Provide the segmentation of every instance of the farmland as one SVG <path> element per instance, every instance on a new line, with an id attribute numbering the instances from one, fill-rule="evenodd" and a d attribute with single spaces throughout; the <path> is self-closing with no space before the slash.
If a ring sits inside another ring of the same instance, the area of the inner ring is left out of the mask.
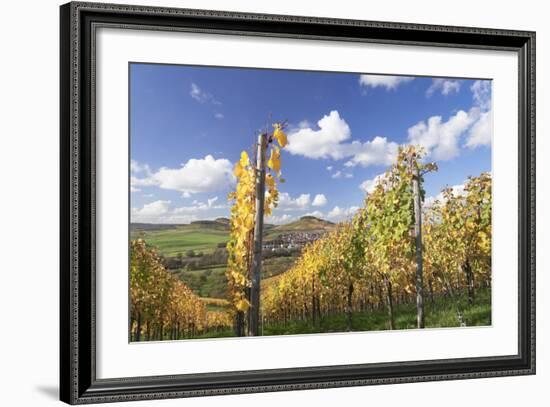
<path id="1" fill-rule="evenodd" d="M 218 221 L 219 224 L 203 224 L 175 225 L 169 228 L 160 227 L 156 229 L 153 228 L 148 230 L 135 228 L 131 231 L 131 238 L 143 237 L 149 244 L 156 247 L 160 253 L 167 257 L 175 257 L 186 253 L 192 251 L 205 254 L 210 253 L 216 249 L 218 245 L 227 242 L 229 227 Z"/>
<path id="2" fill-rule="evenodd" d="M 199 296 L 225 300 L 227 285 L 225 274 L 226 268 L 225 245 L 229 238 L 229 227 L 227 219 L 221 218 L 210 221 L 199 221 L 183 225 L 131 224 L 131 239 L 143 238 L 149 246 L 155 247 L 165 259 L 168 270 L 186 284 Z M 306 216 L 301 219 L 284 225 L 266 225 L 264 236 L 264 241 L 268 242 L 286 236 L 308 233 L 323 233 L 332 229 L 335 224 L 310 216 Z M 265 279 L 280 275 L 290 268 L 300 253 L 299 247 L 292 250 L 265 250 L 262 274 Z"/>

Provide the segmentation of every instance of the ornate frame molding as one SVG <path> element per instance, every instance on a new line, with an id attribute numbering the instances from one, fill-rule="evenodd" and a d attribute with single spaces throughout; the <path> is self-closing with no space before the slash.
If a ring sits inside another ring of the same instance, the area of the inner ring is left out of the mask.
<path id="1" fill-rule="evenodd" d="M 121 401 L 322 388 L 535 374 L 535 36 L 534 32 L 310 17 L 240 13 L 233 12 L 74 2 L 61 6 L 60 71 L 61 224 L 60 269 L 60 399 L 71 404 L 78 404 Z M 516 51 L 519 57 L 519 259 L 519 351 L 517 355 L 463 359 L 300 368 L 201 374 L 108 379 L 96 379 L 95 318 L 95 29 L 101 26 L 114 26 L 127 29 L 170 30 L 225 34 L 367 42 Z"/>

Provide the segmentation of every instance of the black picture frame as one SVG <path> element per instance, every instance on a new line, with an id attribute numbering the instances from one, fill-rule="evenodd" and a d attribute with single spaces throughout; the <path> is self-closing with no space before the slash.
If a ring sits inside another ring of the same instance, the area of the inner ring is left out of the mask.
<path id="1" fill-rule="evenodd" d="M 60 185 L 60 399 L 67 403 L 76 404 L 305 389 L 518 375 L 535 374 L 535 32 L 351 20 L 120 5 L 73 2 L 60 6 Z M 94 37 L 96 27 L 113 26 L 141 30 L 167 30 L 340 41 L 350 41 L 493 50 L 517 51 L 519 62 L 519 132 L 518 201 L 519 205 L 518 248 L 519 349 L 517 354 L 508 356 L 349 365 L 232 372 L 103 379 L 96 379 L 95 306 L 95 104 Z"/>

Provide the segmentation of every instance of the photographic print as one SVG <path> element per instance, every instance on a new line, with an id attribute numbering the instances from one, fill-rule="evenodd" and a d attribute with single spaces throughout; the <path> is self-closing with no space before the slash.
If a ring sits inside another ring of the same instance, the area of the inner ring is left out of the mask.
<path id="1" fill-rule="evenodd" d="M 73 2 L 60 6 L 60 399 L 71 404 L 113 402 L 525 375 L 536 374 L 535 262 L 536 218 L 536 67 L 535 32 L 464 26 L 432 25 L 192 9 Z"/>
<path id="2" fill-rule="evenodd" d="M 131 342 L 440 328 L 491 326 L 492 142 L 491 80 L 476 78 L 444 78 L 357 73 L 129 63 L 129 96 L 130 152 L 128 192 L 130 196 L 129 243 L 129 338 Z"/>

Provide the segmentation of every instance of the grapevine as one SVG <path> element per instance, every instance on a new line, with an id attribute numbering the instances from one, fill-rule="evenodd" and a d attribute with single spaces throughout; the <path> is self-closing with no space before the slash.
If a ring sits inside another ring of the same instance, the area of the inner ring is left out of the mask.
<path id="1" fill-rule="evenodd" d="M 350 221 L 344 222 L 320 239 L 305 246 L 300 257 L 290 269 L 265 288 L 262 297 L 263 311 L 268 324 L 284 325 L 294 320 L 307 320 L 315 324 L 320 318 L 344 313 L 348 315 L 348 329 L 352 329 L 352 312 L 363 312 L 374 309 L 387 308 L 387 329 L 395 328 L 394 308 L 396 304 L 415 302 L 415 248 L 412 230 L 414 221 L 412 179 L 418 173 L 421 178 L 426 172 L 438 170 L 435 163 L 422 163 L 423 151 L 411 146 L 400 147 L 396 162 L 378 181 L 373 191 L 365 197 L 365 203 Z M 443 199 L 424 209 L 423 234 L 424 257 L 424 275 L 430 300 L 437 295 L 454 295 L 457 290 L 467 289 L 472 302 L 475 287 L 490 287 L 491 215 L 491 174 L 484 173 L 477 177 L 471 177 L 465 185 L 464 194 L 454 194 L 450 188 L 443 191 Z"/>
<path id="2" fill-rule="evenodd" d="M 252 260 L 254 223 L 255 212 L 256 186 L 258 170 L 251 161 L 247 152 L 242 150 L 240 160 L 235 164 L 233 173 L 237 181 L 236 189 L 228 195 L 228 200 L 233 202 L 230 217 L 230 238 L 227 245 L 228 259 L 226 274 L 228 285 L 228 297 L 235 316 L 235 329 L 238 336 L 244 335 L 244 315 L 250 307 L 249 290 L 251 284 L 250 275 Z M 279 193 L 276 185 L 284 180 L 281 177 L 281 149 L 288 143 L 281 123 L 274 123 L 274 132 L 270 135 L 268 146 L 269 159 L 267 163 L 267 171 L 265 179 L 266 190 L 264 209 L 264 216 L 268 216 L 272 213 L 272 209 L 277 206 Z"/>

